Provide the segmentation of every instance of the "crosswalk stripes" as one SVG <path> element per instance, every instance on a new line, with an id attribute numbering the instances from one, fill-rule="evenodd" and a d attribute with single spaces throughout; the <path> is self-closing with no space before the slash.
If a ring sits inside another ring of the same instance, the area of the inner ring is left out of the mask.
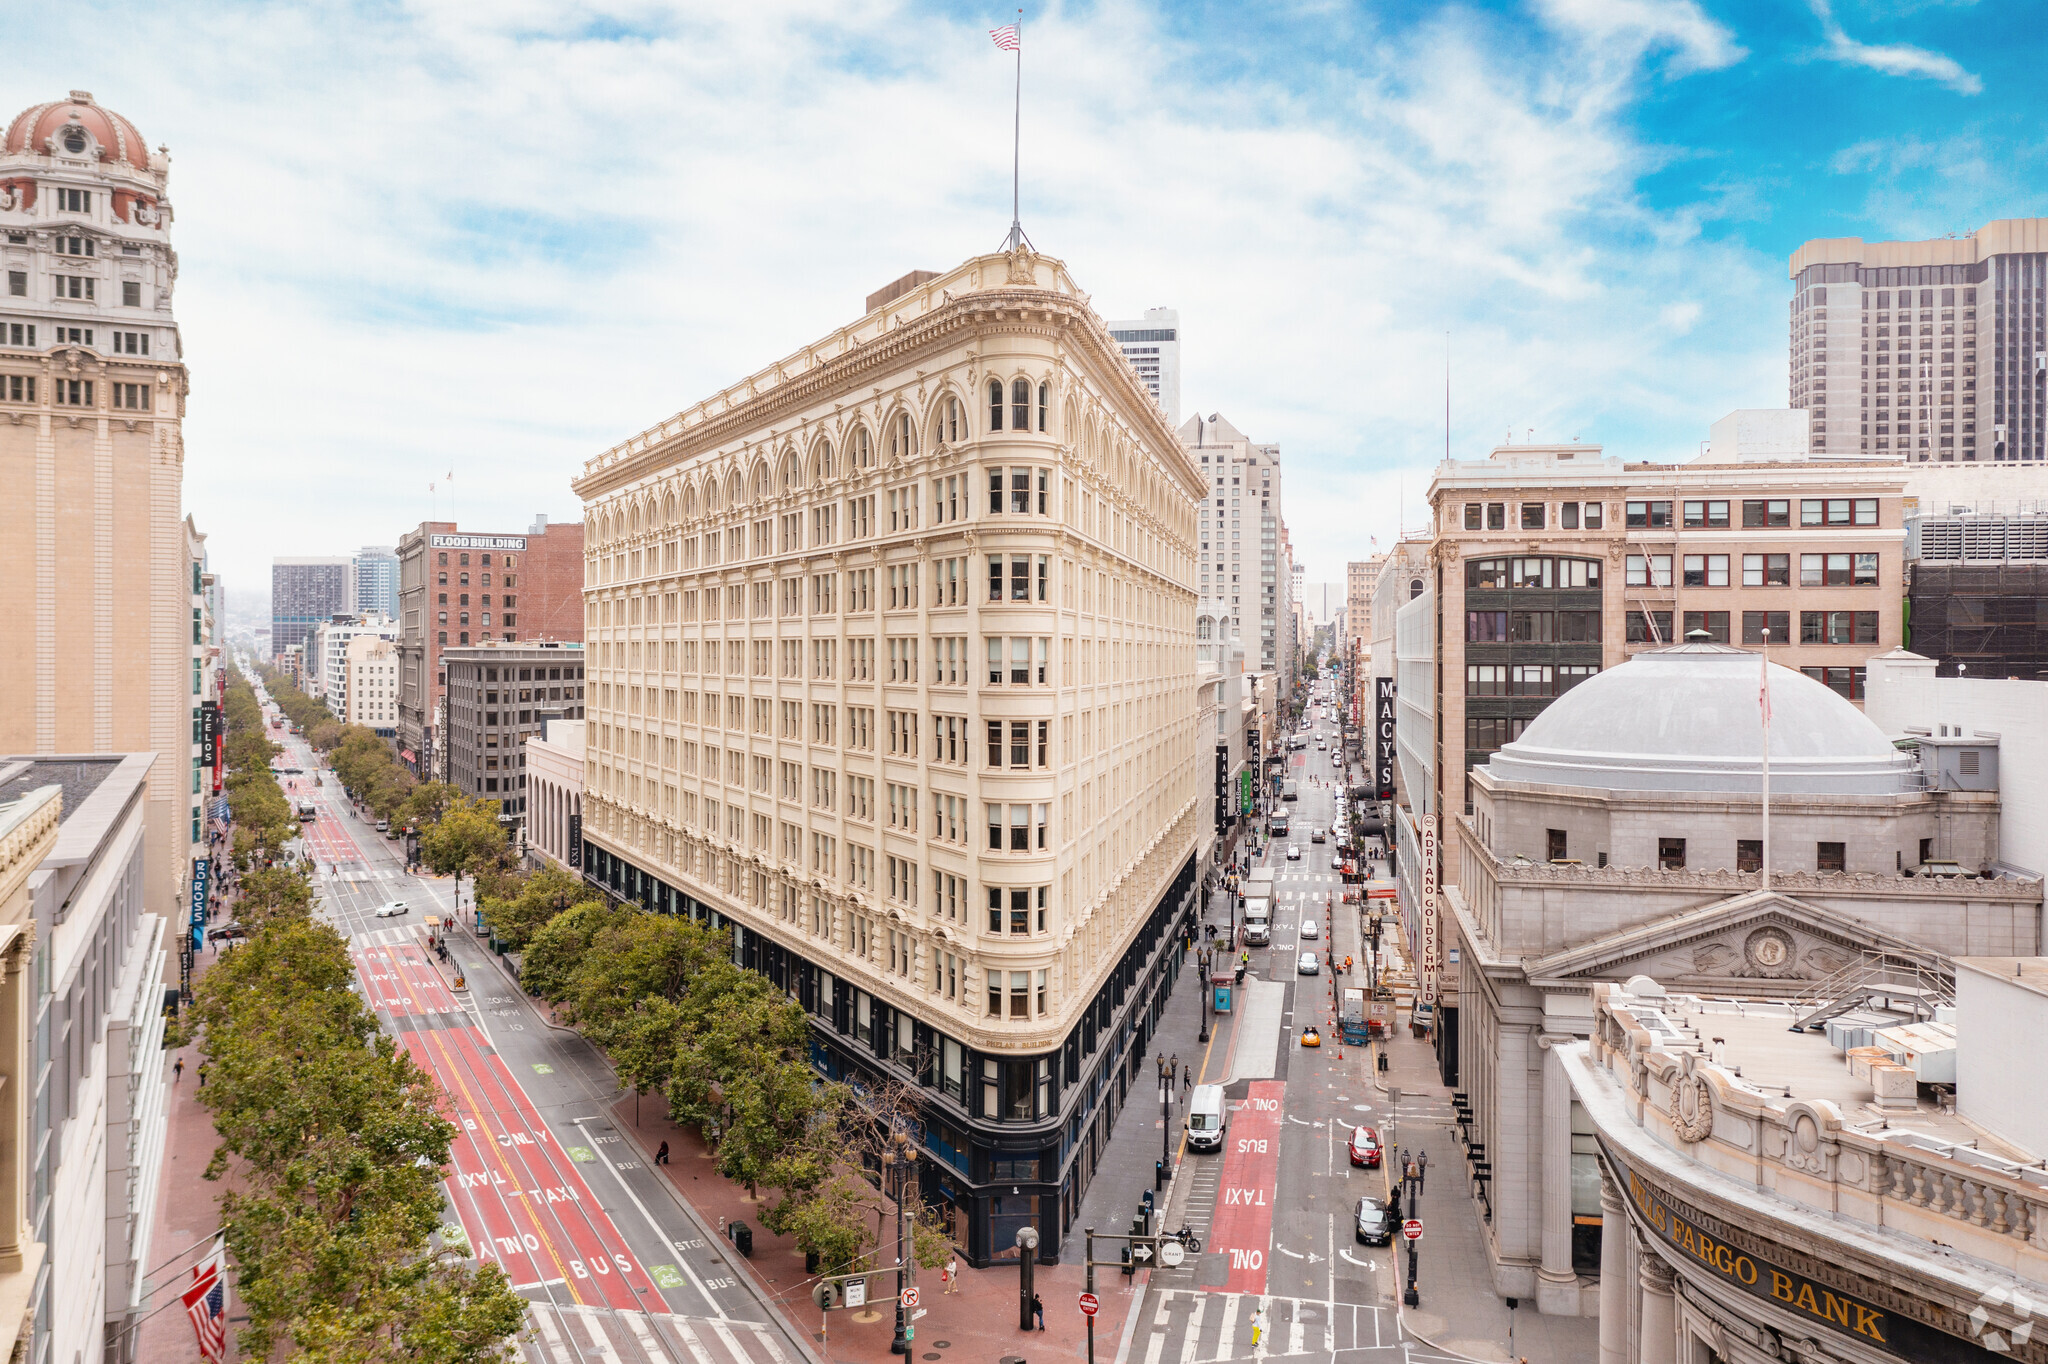
<path id="1" fill-rule="evenodd" d="M 1343 1352 L 1376 1349 L 1396 1345 L 1398 1327 L 1377 1306 L 1281 1296 L 1253 1296 L 1171 1288 L 1159 1291 L 1142 1357 L 1147 1364 L 1216 1364 L 1255 1357 L 1330 1356 Z M 1256 1353 L 1251 1340 L 1254 1313 L 1265 1309 L 1265 1330 Z"/>
<path id="2" fill-rule="evenodd" d="M 530 1302 L 528 1314 L 532 1328 L 519 1339 L 523 1358 L 531 1364 L 733 1364 L 793 1364 L 792 1356 L 777 1338 L 774 1327 L 760 1323 L 623 1311 L 592 1306 Z"/>
<path id="3" fill-rule="evenodd" d="M 407 928 L 384 928 L 360 931 L 351 937 L 351 947 L 358 949 L 373 947 L 396 947 L 414 939 L 415 935 Z"/>

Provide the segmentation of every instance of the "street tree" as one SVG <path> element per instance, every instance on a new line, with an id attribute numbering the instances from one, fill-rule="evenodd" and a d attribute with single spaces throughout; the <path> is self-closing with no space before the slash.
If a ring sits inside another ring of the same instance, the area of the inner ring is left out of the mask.
<path id="1" fill-rule="evenodd" d="M 462 878 L 485 864 L 494 864 L 505 854 L 505 832 L 498 820 L 499 803 L 459 795 L 436 822 L 422 833 L 419 844 L 421 862 L 437 873 L 456 877 L 456 903 L 460 906 Z"/>

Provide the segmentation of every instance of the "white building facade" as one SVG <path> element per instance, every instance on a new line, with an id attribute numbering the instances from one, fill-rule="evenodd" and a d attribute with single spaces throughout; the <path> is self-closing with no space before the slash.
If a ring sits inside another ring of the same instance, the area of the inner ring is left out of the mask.
<path id="1" fill-rule="evenodd" d="M 359 615 L 377 615 L 393 620 L 398 619 L 398 588 L 399 560 L 394 546 L 365 546 L 352 556 L 350 562 L 350 600 L 348 609 Z"/>
<path id="2" fill-rule="evenodd" d="M 1107 322 L 1112 336 L 1171 426 L 1178 425 L 1181 387 L 1181 344 L 1177 310 L 1168 308 L 1147 309 L 1142 319 Z"/>
<path id="3" fill-rule="evenodd" d="M 582 868 L 581 824 L 585 769 L 587 720 L 548 719 L 540 731 L 524 740 L 527 807 L 522 825 L 529 855 L 554 866 L 580 872 Z"/>
<path id="4" fill-rule="evenodd" d="M 1285 556 L 1282 504 L 1283 481 L 1279 447 L 1255 444 L 1219 414 L 1192 417 L 1179 428 L 1179 437 L 1208 487 L 1197 516 L 1200 614 L 1229 624 L 1231 635 L 1243 641 L 1254 670 L 1279 677 L 1281 698 L 1290 695 L 1292 658 L 1291 565 Z"/>
<path id="5" fill-rule="evenodd" d="M 397 731 L 398 683 L 398 651 L 393 635 L 364 633 L 348 641 L 342 664 L 343 680 L 337 712 L 345 724 L 369 727 L 382 737 L 394 738 Z"/>

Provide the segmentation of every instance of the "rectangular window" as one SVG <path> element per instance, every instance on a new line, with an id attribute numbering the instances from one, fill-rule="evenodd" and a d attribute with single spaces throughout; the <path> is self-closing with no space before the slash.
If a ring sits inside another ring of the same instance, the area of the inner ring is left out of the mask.
<path id="1" fill-rule="evenodd" d="M 1591 530 L 1601 529 L 1603 524 L 1603 503 L 1597 502 L 1589 502 L 1584 504 L 1584 528 Z"/>
<path id="2" fill-rule="evenodd" d="M 1743 559 L 1743 587 L 1790 586 L 1790 554 L 1744 554 Z"/>
<path id="3" fill-rule="evenodd" d="M 1846 872 L 1846 843 L 1837 841 L 1821 841 L 1816 844 L 1816 870 L 1822 872 Z"/>
<path id="4" fill-rule="evenodd" d="M 1688 528 L 1726 528 L 1729 524 L 1729 503 L 1725 500 L 1688 500 L 1683 503 L 1683 525 Z"/>
<path id="5" fill-rule="evenodd" d="M 1683 557 L 1683 585 L 1687 587 L 1724 587 L 1728 585 L 1729 564 L 1728 555 L 1704 555 L 1688 554 Z"/>
<path id="6" fill-rule="evenodd" d="M 1660 645 L 1673 643 L 1672 628 L 1672 614 L 1668 611 L 1645 611 L 1637 609 L 1628 611 L 1625 620 L 1625 642 L 1633 644 L 1647 644 Z"/>
<path id="7" fill-rule="evenodd" d="M 1658 857 L 1660 869 L 1684 869 L 1686 862 L 1686 839 L 1659 837 L 1658 842 Z"/>
<path id="8" fill-rule="evenodd" d="M 1486 507 L 1486 528 L 1490 530 L 1502 530 L 1506 528 L 1506 503 L 1488 503 Z"/>
<path id="9" fill-rule="evenodd" d="M 1507 667 L 1503 665 L 1466 665 L 1467 681 L 1466 694 L 1470 696 L 1496 696 L 1507 695 Z"/>
<path id="10" fill-rule="evenodd" d="M 1561 503 L 1559 509 L 1560 513 L 1559 520 L 1560 527 L 1564 529 L 1577 529 L 1579 525 L 1579 504 L 1572 502 Z"/>
<path id="11" fill-rule="evenodd" d="M 1465 530 L 1482 530 L 1483 505 L 1478 503 L 1466 503 L 1463 509 L 1463 524 Z"/>
<path id="12" fill-rule="evenodd" d="M 1665 588 L 1671 587 L 1671 555 L 1632 555 L 1625 557 L 1626 585 Z"/>
<path id="13" fill-rule="evenodd" d="M 1668 528 L 1671 523 L 1672 503 L 1667 500 L 1630 500 L 1625 503 L 1626 528 Z"/>
<path id="14" fill-rule="evenodd" d="M 1504 643 L 1507 639 L 1507 611 L 1467 611 L 1467 642 L 1484 643 Z"/>
<path id="15" fill-rule="evenodd" d="M 1744 500 L 1743 505 L 1743 526 L 1747 528 L 1790 526 L 1790 499 L 1766 499 L 1762 500 Z"/>
<path id="16" fill-rule="evenodd" d="M 1686 611 L 1684 615 L 1684 642 L 1698 642 L 1693 639 L 1696 632 L 1705 631 L 1708 643 L 1729 644 L 1730 614 L 1725 611 Z"/>
<path id="17" fill-rule="evenodd" d="M 1790 613 L 1786 611 L 1745 611 L 1742 616 L 1742 643 L 1747 644 L 1761 644 L 1765 642 L 1763 631 L 1769 630 L 1769 643 L 1780 644 L 1790 642 Z"/>
<path id="18" fill-rule="evenodd" d="M 1878 553 L 1857 553 L 1853 556 L 1852 585 L 1863 586 L 1875 586 L 1879 583 Z"/>
<path id="19" fill-rule="evenodd" d="M 1545 528 L 1546 518 L 1546 504 L 1539 502 L 1534 503 L 1523 503 L 1520 508 L 1521 528 L 1525 530 L 1541 530 Z"/>

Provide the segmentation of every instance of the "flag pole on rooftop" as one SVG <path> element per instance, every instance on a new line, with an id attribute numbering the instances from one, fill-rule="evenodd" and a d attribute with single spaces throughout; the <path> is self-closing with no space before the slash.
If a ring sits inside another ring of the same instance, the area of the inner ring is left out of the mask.
<path id="1" fill-rule="evenodd" d="M 1021 27 L 1022 11 L 1020 7 L 1017 23 L 990 30 L 991 37 L 999 49 L 1016 53 L 1016 66 L 1013 123 L 1013 221 L 1003 249 L 1007 252 L 1014 252 L 1031 245 L 1021 227 L 1020 198 L 1021 114 Z"/>

